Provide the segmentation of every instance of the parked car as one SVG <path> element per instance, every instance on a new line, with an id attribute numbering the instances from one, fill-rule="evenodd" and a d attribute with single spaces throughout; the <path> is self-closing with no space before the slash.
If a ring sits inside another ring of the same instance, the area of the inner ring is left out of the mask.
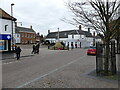
<path id="1" fill-rule="evenodd" d="M 87 51 L 87 55 L 96 55 L 96 47 L 90 47 Z"/>

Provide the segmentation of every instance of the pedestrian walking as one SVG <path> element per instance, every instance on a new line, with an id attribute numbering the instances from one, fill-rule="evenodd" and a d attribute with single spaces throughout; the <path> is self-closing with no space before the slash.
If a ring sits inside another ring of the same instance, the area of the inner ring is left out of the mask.
<path id="1" fill-rule="evenodd" d="M 35 51 L 36 47 L 34 43 L 32 49 L 33 47 L 33 49 L 31 53 L 34 54 L 36 53 L 36 49 Z"/>
<path id="2" fill-rule="evenodd" d="M 21 49 L 19 45 L 17 48 L 16 46 L 16 54 L 17 60 L 20 59 L 20 55 Z"/>
<path id="3" fill-rule="evenodd" d="M 74 47 L 72 42 L 71 45 L 71 49 L 75 48 Z"/>
<path id="4" fill-rule="evenodd" d="M 77 42 L 75 45 L 75 48 L 77 48 Z"/>
<path id="5" fill-rule="evenodd" d="M 39 49 L 40 45 L 41 44 L 37 43 L 36 48 L 36 53 L 39 54 Z"/>
<path id="6" fill-rule="evenodd" d="M 48 45 L 48 49 L 50 49 L 50 45 Z"/>
<path id="7" fill-rule="evenodd" d="M 67 46 L 67 50 L 69 50 L 69 43 Z"/>

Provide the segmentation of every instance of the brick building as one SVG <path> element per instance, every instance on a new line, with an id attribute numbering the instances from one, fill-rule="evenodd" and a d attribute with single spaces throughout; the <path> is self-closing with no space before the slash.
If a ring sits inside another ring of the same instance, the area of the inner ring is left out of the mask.
<path id="1" fill-rule="evenodd" d="M 32 26 L 29 27 L 31 28 L 20 27 L 16 26 L 15 31 L 15 35 L 16 41 L 15 39 L 16 44 L 31 44 L 36 42 L 36 33 L 32 28 Z"/>

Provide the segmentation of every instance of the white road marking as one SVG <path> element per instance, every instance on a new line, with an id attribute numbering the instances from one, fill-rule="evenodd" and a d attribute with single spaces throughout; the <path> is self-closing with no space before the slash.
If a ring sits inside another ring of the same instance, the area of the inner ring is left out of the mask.
<path id="1" fill-rule="evenodd" d="M 2 65 L 9 64 L 16 63 L 20 61 L 10 61 L 12 62 L 8 62 L 2 63 Z"/>
<path id="2" fill-rule="evenodd" d="M 43 75 L 32 80 L 21 85 L 15 88 L 20 88 L 21 88 L 31 83 L 41 79 L 44 77 L 45 77 L 61 69 L 67 66 L 68 66 L 73 63 L 79 61 L 79 60 L 84 58 L 85 57 L 87 56 L 85 55 L 77 59 L 66 64 L 51 71 Z M 15 89 L 15 90 L 16 90 L 17 89 Z"/>

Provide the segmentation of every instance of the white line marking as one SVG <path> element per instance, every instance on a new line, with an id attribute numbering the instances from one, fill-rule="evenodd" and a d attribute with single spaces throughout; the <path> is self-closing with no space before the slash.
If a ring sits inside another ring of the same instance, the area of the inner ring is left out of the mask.
<path id="1" fill-rule="evenodd" d="M 20 61 L 15 61 L 11 62 L 13 61 L 10 62 L 2 63 L 3 65 L 8 64 L 16 63 Z"/>
<path id="2" fill-rule="evenodd" d="M 75 62 L 79 61 L 79 60 L 84 58 L 85 57 L 87 56 L 85 55 L 77 59 L 66 64 L 51 71 L 46 74 L 43 75 L 30 81 L 23 84 L 15 88 L 21 88 L 31 83 L 41 79 L 46 76 L 51 74 L 67 66 Z"/>

